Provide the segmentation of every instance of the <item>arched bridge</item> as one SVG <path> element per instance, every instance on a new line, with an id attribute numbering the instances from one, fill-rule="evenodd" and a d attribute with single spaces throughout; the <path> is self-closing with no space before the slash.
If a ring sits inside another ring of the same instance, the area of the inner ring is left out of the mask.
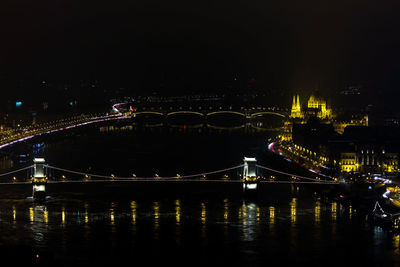
<path id="1" fill-rule="evenodd" d="M 144 110 L 143 111 L 131 112 L 129 112 L 129 115 L 135 116 L 140 115 L 157 115 L 169 117 L 170 116 L 181 114 L 189 114 L 207 117 L 220 114 L 228 114 L 241 116 L 248 119 L 254 118 L 260 116 L 266 115 L 270 115 L 277 116 L 283 118 L 287 118 L 287 114 L 285 112 L 281 112 L 277 111 L 278 112 L 270 111 L 257 111 L 259 112 L 245 111 L 241 112 L 241 111 L 224 110 L 220 110 L 209 112 L 205 112 L 186 110 L 181 110 L 169 112 L 167 111 Z"/>
<path id="2" fill-rule="evenodd" d="M 211 107 L 205 108 L 201 106 L 197 107 L 144 107 L 134 108 L 125 103 L 120 103 L 113 106 L 114 111 L 124 114 L 133 116 L 148 115 L 157 115 L 166 117 L 183 114 L 189 114 L 204 117 L 209 117 L 214 115 L 225 114 L 229 114 L 234 115 L 241 116 L 247 119 L 255 118 L 259 116 L 269 115 L 276 116 L 283 118 L 283 119 L 288 118 L 289 112 L 285 109 L 280 108 L 276 107 L 252 107 L 246 108 L 242 107 L 238 108 L 230 107 Z"/>

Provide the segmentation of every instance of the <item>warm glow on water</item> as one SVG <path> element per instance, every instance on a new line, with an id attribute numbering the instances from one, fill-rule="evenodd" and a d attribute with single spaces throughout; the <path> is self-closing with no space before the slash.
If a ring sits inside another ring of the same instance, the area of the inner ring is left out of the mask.
<path id="1" fill-rule="evenodd" d="M 275 222 L 275 207 L 271 206 L 269 208 L 269 221 L 270 227 L 274 227 L 273 226 Z"/>
<path id="2" fill-rule="evenodd" d="M 153 210 L 154 218 L 154 229 L 157 230 L 158 230 L 159 226 L 160 212 L 160 203 L 158 202 L 154 202 Z"/>
<path id="3" fill-rule="evenodd" d="M 227 223 L 228 223 L 229 219 L 229 201 L 228 199 L 224 199 L 224 222 Z"/>
<path id="4" fill-rule="evenodd" d="M 175 203 L 176 207 L 175 212 L 176 224 L 179 225 L 181 221 L 181 207 L 180 200 L 176 200 Z"/>
<path id="5" fill-rule="evenodd" d="M 293 198 L 290 204 L 291 216 L 291 220 L 293 226 L 296 222 L 297 216 L 297 198 Z"/>
<path id="6" fill-rule="evenodd" d="M 335 253 L 343 253 L 349 244 L 348 239 L 351 235 L 351 246 L 357 245 L 360 249 L 353 249 L 355 255 L 370 257 L 363 252 L 370 249 L 376 254 L 384 253 L 391 262 L 396 262 L 400 253 L 400 239 L 397 233 L 385 231 L 365 222 L 365 214 L 359 211 L 355 212 L 355 207 L 343 207 L 340 213 L 338 202 L 326 201 L 321 198 L 304 198 L 296 196 L 290 198 L 267 201 L 245 201 L 239 198 L 223 198 L 204 201 L 192 199 L 166 199 L 148 200 L 144 199 L 124 200 L 53 200 L 43 204 L 0 202 L 0 213 L 2 217 L 0 224 L 3 235 L 8 236 L 10 242 L 22 242 L 41 251 L 66 251 L 65 258 L 87 258 L 101 265 L 99 254 L 119 255 L 115 262 L 121 263 L 125 260 L 151 257 L 150 247 L 161 248 L 167 253 L 181 252 L 183 257 L 195 257 L 200 251 L 209 249 L 216 251 L 221 248 L 235 251 L 235 257 L 224 260 L 232 264 L 239 260 L 246 260 L 248 253 L 257 257 L 256 263 L 261 263 L 284 250 L 289 256 L 282 261 L 293 264 L 297 248 L 303 247 L 304 260 L 312 254 L 314 258 L 325 259 L 328 254 L 322 247 L 328 244 Z M 329 261 L 342 263 L 341 258 L 337 257 Z M 372 243 L 365 242 L 365 238 L 371 239 Z M 122 245 L 124 253 L 118 252 Z M 134 255 L 126 251 L 135 251 Z M 93 247 L 93 252 L 86 250 Z M 321 238 L 329 235 L 329 239 Z M 304 248 L 312 246 L 310 250 Z"/>
<path id="7" fill-rule="evenodd" d="M 29 217 L 31 224 L 34 222 L 34 209 L 35 208 L 31 207 L 29 209 Z"/>
<path id="8" fill-rule="evenodd" d="M 136 201 L 131 201 L 130 205 L 131 209 L 132 222 L 135 226 L 136 222 L 136 216 L 137 208 Z"/>
<path id="9" fill-rule="evenodd" d="M 203 224 L 205 224 L 207 220 L 207 212 L 205 203 L 201 203 L 201 220 Z"/>
<path id="10" fill-rule="evenodd" d="M 66 208 L 62 207 L 61 214 L 61 223 L 64 224 L 66 223 L 66 214 L 65 209 Z"/>
<path id="11" fill-rule="evenodd" d="M 337 217 L 337 202 L 332 202 L 331 207 L 332 220 L 335 221 Z"/>
<path id="12" fill-rule="evenodd" d="M 314 212 L 315 214 L 315 222 L 317 223 L 321 222 L 320 221 L 321 210 L 320 199 L 318 199 L 315 204 Z"/>
<path id="13" fill-rule="evenodd" d="M 13 221 L 15 224 L 16 221 L 17 216 L 16 218 L 17 215 L 17 211 L 15 206 L 13 206 Z"/>

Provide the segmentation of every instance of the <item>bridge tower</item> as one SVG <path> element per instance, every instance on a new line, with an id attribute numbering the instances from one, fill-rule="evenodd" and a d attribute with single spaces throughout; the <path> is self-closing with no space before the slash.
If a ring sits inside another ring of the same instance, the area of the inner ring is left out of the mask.
<path id="1" fill-rule="evenodd" d="M 245 191 L 256 190 L 258 185 L 257 169 L 256 165 L 257 161 L 256 158 L 252 158 L 244 157 L 243 176 L 243 190 Z"/>
<path id="2" fill-rule="evenodd" d="M 32 195 L 34 199 L 41 200 L 45 199 L 46 195 L 46 190 L 47 178 L 45 174 L 45 159 L 43 158 L 34 158 L 34 170 L 32 180 L 32 184 L 33 188 Z"/>

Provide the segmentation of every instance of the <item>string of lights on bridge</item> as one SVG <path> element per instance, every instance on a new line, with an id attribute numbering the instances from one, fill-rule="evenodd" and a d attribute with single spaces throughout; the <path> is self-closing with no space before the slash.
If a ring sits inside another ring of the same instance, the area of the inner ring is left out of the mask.
<path id="1" fill-rule="evenodd" d="M 87 180 L 93 178 L 104 179 L 102 180 L 92 180 L 92 182 L 113 181 L 140 181 L 163 180 L 192 180 L 195 178 L 201 178 L 201 180 L 210 181 L 222 181 L 220 180 L 215 180 L 207 179 L 207 176 L 216 174 L 220 173 L 224 173 L 241 168 L 245 165 L 243 164 L 232 167 L 221 169 L 213 171 L 197 173 L 197 174 L 186 175 L 182 175 L 170 176 L 162 177 L 157 175 L 153 177 L 137 177 L 134 173 L 131 177 L 115 176 L 114 174 L 108 175 L 95 174 L 61 168 L 49 165 L 44 165 L 48 169 L 81 176 Z M 256 165 L 258 168 L 279 174 L 293 178 L 289 181 L 267 181 L 274 183 L 316 183 L 331 184 L 336 182 L 330 181 L 323 181 L 319 178 L 315 178 L 297 175 L 281 171 L 260 165 Z M 35 166 L 31 165 L 20 169 L 0 174 L 0 177 L 5 177 L 17 173 L 31 169 Z M 66 180 L 66 176 L 62 174 L 61 179 L 71 182 L 83 182 L 86 180 Z M 228 180 L 234 182 L 239 182 L 242 180 Z M 306 182 L 301 180 L 301 179 L 306 180 Z M 14 177 L 14 181 L 17 179 Z M 1 185 L 6 183 L 0 183 Z"/>

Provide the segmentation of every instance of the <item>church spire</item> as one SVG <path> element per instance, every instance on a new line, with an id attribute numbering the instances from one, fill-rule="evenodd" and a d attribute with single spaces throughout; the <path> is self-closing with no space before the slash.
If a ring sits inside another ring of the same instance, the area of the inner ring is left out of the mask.
<path id="1" fill-rule="evenodd" d="M 301 118 L 302 116 L 301 110 L 301 106 L 300 101 L 298 93 L 297 95 L 293 95 L 293 100 L 292 104 L 291 115 L 289 115 L 293 118 Z"/>

